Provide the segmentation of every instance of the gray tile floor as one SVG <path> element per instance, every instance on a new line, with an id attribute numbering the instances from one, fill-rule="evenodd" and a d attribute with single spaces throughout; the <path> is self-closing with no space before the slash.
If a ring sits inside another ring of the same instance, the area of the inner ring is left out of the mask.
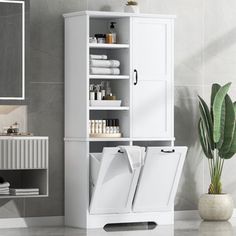
<path id="1" fill-rule="evenodd" d="M 145 225 L 134 226 L 124 227 L 113 227 L 109 229 L 112 230 L 108 232 L 102 229 L 96 230 L 90 230 L 86 231 L 81 229 L 62 227 L 51 227 L 14 229 L 0 229 L 0 236 L 190 236 L 231 236 L 236 235 L 236 221 L 226 222 L 211 222 L 189 221 L 177 221 L 174 226 L 158 226 L 153 229 L 146 229 L 149 228 Z"/>

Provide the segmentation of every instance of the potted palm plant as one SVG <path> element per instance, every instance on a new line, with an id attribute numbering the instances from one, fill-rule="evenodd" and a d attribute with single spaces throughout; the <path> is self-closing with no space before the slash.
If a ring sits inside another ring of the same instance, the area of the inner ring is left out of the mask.
<path id="1" fill-rule="evenodd" d="M 224 161 L 233 157 L 236 152 L 236 102 L 233 103 L 228 93 L 231 83 L 221 86 L 218 84 L 213 84 L 212 86 L 210 108 L 202 98 L 198 96 L 199 100 L 200 118 L 198 127 L 200 142 L 204 153 L 208 161 L 210 176 L 210 183 L 207 194 L 202 195 L 199 200 L 199 212 L 202 219 L 207 220 L 228 220 L 232 215 L 234 205 L 233 204 L 233 200 L 230 194 L 226 194 L 222 192 L 222 186 L 221 179 L 224 163 Z"/>

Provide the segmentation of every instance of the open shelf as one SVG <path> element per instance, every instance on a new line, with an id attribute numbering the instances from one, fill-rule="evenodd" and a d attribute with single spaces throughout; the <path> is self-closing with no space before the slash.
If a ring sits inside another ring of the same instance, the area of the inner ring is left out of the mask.
<path id="1" fill-rule="evenodd" d="M 112 49 L 116 49 L 129 48 L 129 44 L 105 44 L 107 43 L 103 44 L 95 43 L 90 43 L 89 46 L 91 48 L 100 48 L 104 49 L 105 48 L 110 49 L 108 48 Z"/>
<path id="2" fill-rule="evenodd" d="M 89 110 L 129 110 L 129 107 L 125 106 L 122 106 L 118 107 L 89 107 Z"/>
<path id="3" fill-rule="evenodd" d="M 126 80 L 126 79 L 128 80 L 130 78 L 129 75 L 89 75 L 89 78 L 92 79 L 104 79 L 102 80 L 107 79 L 117 79 L 115 80 L 119 79 L 123 79 Z"/>
<path id="4" fill-rule="evenodd" d="M 18 196 L 12 195 L 0 195 L 0 199 L 9 199 L 13 198 L 11 199 L 22 198 L 41 198 L 48 197 L 48 195 L 16 195 Z"/>
<path id="5" fill-rule="evenodd" d="M 120 137 L 122 138 L 89 138 L 89 141 L 92 142 L 112 142 L 117 141 L 115 142 L 120 141 L 122 141 L 120 142 L 125 141 L 130 141 L 130 138 Z"/>

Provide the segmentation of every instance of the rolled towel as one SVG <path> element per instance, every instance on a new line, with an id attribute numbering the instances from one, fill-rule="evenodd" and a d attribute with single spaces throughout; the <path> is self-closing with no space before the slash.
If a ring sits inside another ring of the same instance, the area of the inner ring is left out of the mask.
<path id="1" fill-rule="evenodd" d="M 0 189 L 3 188 L 9 187 L 10 186 L 9 182 L 3 182 L 5 183 L 0 184 Z"/>
<path id="2" fill-rule="evenodd" d="M 110 67 L 115 68 L 120 66 L 120 62 L 117 60 L 90 60 L 90 66 L 93 67 L 103 67 L 108 68 Z"/>
<path id="3" fill-rule="evenodd" d="M 90 60 L 94 60 L 92 59 L 97 60 L 107 60 L 107 55 L 97 55 L 91 54 L 90 56 Z"/>
<path id="4" fill-rule="evenodd" d="M 127 159 L 129 167 L 131 172 L 134 172 L 134 170 L 141 167 L 144 163 L 144 157 L 145 151 L 143 147 L 135 146 L 119 146 L 121 152 L 124 152 L 124 154 Z"/>
<path id="5" fill-rule="evenodd" d="M 119 75 L 120 73 L 120 69 L 118 68 L 107 68 L 95 67 L 91 67 L 90 70 L 90 74 L 94 74 L 105 75 Z"/>

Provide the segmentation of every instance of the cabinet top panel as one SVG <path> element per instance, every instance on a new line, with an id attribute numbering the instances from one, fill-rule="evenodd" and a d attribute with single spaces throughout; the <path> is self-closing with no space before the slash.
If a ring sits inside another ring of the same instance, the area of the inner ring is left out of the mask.
<path id="1" fill-rule="evenodd" d="M 64 18 L 73 17 L 78 16 L 87 15 L 92 18 L 105 18 L 130 17 L 145 17 L 167 19 L 175 19 L 176 17 L 175 15 L 171 15 L 153 14 L 142 14 L 132 13 L 118 12 L 114 12 L 96 11 L 78 11 L 80 12 L 75 12 L 64 14 L 63 15 Z"/>

